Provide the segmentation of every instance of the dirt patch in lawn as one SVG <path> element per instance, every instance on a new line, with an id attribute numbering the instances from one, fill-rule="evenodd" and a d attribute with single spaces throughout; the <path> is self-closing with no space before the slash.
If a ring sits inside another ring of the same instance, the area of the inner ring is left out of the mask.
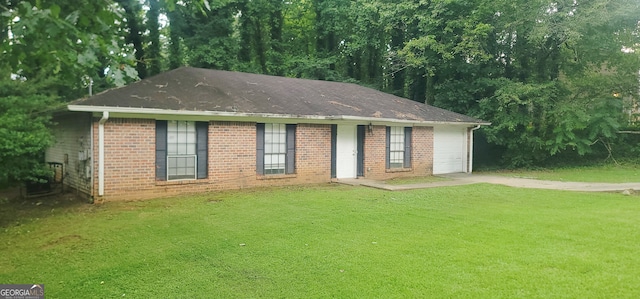
<path id="1" fill-rule="evenodd" d="M 5 227 L 22 223 L 35 219 L 44 218 L 56 213 L 64 213 L 69 211 L 78 212 L 85 212 L 94 209 L 94 205 L 88 204 L 86 197 L 74 192 L 61 193 L 31 198 L 25 198 L 21 196 L 19 188 L 6 188 L 0 191 L 0 227 Z"/>
<path id="2" fill-rule="evenodd" d="M 66 235 L 50 241 L 46 243 L 39 248 L 44 249 L 48 249 L 61 245 L 68 245 L 82 242 L 83 240 L 82 236 L 75 234 L 71 235 Z"/>

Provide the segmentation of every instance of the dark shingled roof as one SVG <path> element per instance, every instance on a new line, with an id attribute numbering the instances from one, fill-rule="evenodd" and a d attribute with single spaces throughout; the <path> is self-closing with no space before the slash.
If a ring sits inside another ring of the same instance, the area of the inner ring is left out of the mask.
<path id="1" fill-rule="evenodd" d="M 395 119 L 422 122 L 437 122 L 482 124 L 487 123 L 477 119 L 354 84 L 282 77 L 186 67 L 181 67 L 122 87 L 109 90 L 85 99 L 74 101 L 69 105 L 105 107 L 156 109 L 181 111 L 232 112 L 243 114 L 271 114 L 300 116 L 335 117 L 345 116 L 384 119 Z"/>

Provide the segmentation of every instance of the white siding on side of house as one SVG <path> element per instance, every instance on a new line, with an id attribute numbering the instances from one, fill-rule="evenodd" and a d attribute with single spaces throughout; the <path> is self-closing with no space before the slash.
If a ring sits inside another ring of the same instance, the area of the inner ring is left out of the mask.
<path id="1" fill-rule="evenodd" d="M 91 115 L 87 113 L 75 113 L 72 116 L 68 115 L 53 119 L 55 124 L 52 130 L 55 137 L 54 144 L 45 152 L 45 162 L 54 162 L 63 163 L 64 169 L 64 182 L 65 188 L 71 187 L 89 195 L 91 194 L 92 155 L 91 142 Z"/>

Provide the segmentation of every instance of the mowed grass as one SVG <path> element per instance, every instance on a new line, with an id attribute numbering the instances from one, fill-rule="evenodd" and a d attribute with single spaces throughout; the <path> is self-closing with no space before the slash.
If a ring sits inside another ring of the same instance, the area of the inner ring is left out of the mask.
<path id="1" fill-rule="evenodd" d="M 443 177 L 433 176 L 422 176 L 420 177 L 413 177 L 397 178 L 384 181 L 385 184 L 394 185 L 406 185 L 415 184 L 432 183 L 446 181 L 451 180 Z"/>
<path id="2" fill-rule="evenodd" d="M 640 199 L 619 194 L 520 189 L 484 184 L 395 192 L 333 184 L 317 186 L 247 190 L 133 202 L 117 202 L 94 205 L 83 204 L 58 207 L 47 205 L 3 205 L 0 235 L 0 283 L 44 283 L 47 298 L 283 298 L 452 298 L 640 298 Z"/>
<path id="3" fill-rule="evenodd" d="M 609 164 L 605 165 L 579 167 L 533 170 L 518 170 L 506 171 L 488 172 L 488 174 L 495 174 L 513 177 L 528 178 L 543 180 L 563 181 L 584 182 L 622 183 L 635 182 L 640 182 L 640 166 L 633 164 L 626 164 L 620 165 Z"/>

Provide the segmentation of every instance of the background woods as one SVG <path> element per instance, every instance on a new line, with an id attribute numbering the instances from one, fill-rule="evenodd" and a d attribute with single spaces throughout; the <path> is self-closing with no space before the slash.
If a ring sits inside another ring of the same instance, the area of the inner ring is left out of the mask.
<path id="1" fill-rule="evenodd" d="M 515 0 L 468 1 L 452 0 L 180 0 L 38 0 L 26 1 L 0 0 L 0 33 L 2 57 L 0 61 L 0 116 L 1 120 L 18 119 L 45 107 L 87 96 L 89 84 L 96 92 L 183 65 L 293 77 L 353 82 L 490 121 L 492 125 L 480 131 L 486 143 L 484 160 L 508 166 L 532 166 L 562 158 L 633 156 L 638 153 L 631 136 L 617 134 L 620 129 L 634 124 L 638 95 L 640 2 L 636 0 Z M 0 126 L 0 163 L 25 154 L 16 150 L 14 144 L 30 143 L 30 155 L 35 155 L 52 141 L 46 132 L 48 117 L 40 112 L 32 124 Z M 19 177 L 23 175 L 0 170 L 0 177 Z"/>

